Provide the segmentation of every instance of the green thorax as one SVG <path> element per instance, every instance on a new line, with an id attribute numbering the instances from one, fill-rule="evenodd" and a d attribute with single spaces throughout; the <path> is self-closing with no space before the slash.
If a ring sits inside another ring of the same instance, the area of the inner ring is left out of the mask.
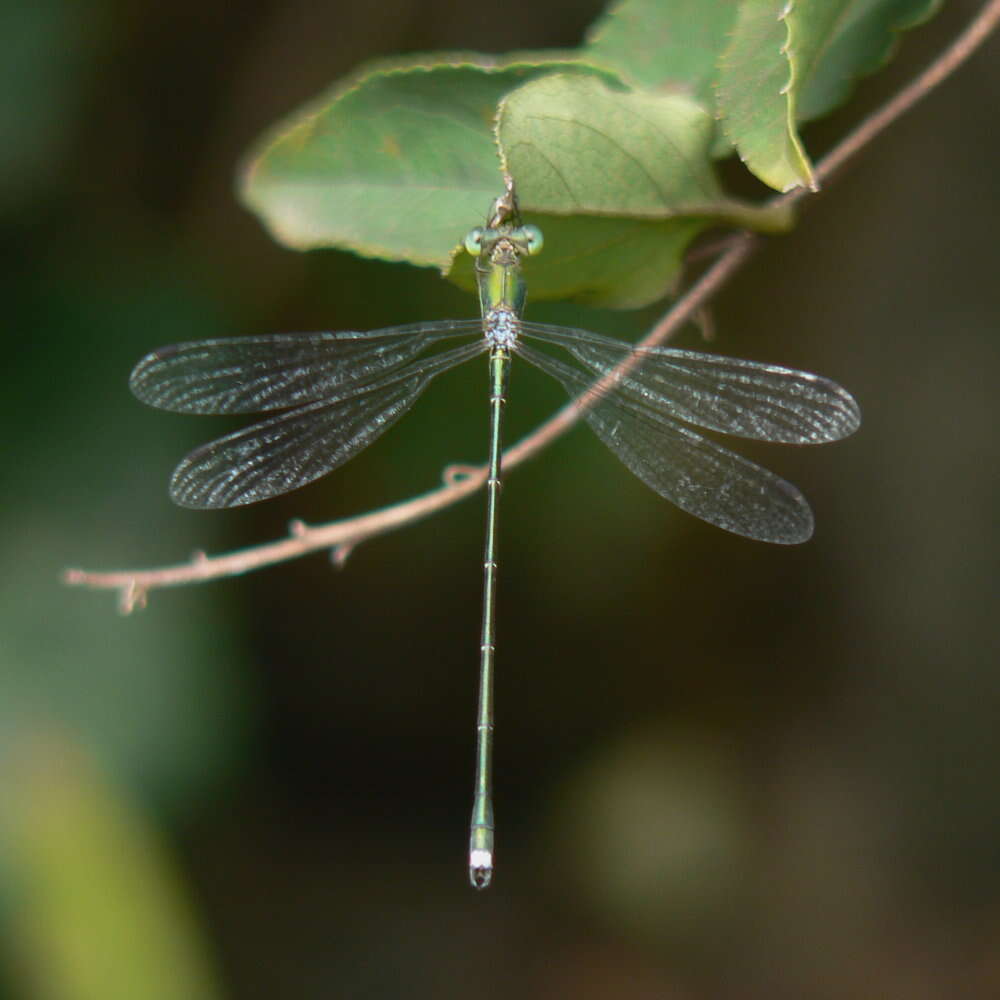
<path id="1" fill-rule="evenodd" d="M 537 227 L 503 225 L 496 228 L 475 229 L 465 238 L 465 250 L 476 257 L 475 269 L 483 318 L 497 310 L 512 313 L 518 318 L 522 315 L 525 301 L 526 285 L 521 272 L 521 257 L 536 254 L 542 249 L 542 233 Z"/>

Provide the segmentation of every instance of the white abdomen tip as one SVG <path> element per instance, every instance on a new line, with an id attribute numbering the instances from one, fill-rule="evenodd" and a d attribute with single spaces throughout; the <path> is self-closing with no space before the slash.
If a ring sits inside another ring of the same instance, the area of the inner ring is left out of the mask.
<path id="1" fill-rule="evenodd" d="M 484 849 L 471 850 L 469 857 L 469 871 L 470 881 L 473 887 L 479 889 L 484 889 L 489 886 L 492 878 L 493 868 L 492 852 Z"/>

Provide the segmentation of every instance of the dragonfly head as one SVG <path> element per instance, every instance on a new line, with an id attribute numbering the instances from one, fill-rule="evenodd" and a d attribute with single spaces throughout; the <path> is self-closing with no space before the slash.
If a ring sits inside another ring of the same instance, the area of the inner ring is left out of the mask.
<path id="1" fill-rule="evenodd" d="M 502 225 L 495 228 L 476 227 L 464 239 L 464 249 L 471 255 L 478 258 L 480 266 L 513 266 L 523 255 L 532 256 L 541 252 L 543 245 L 543 235 L 538 227 L 531 225 L 524 225 L 516 227 Z"/>

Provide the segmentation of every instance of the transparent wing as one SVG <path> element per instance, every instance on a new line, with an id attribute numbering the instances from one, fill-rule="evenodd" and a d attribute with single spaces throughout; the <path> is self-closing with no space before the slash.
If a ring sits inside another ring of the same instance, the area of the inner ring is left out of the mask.
<path id="1" fill-rule="evenodd" d="M 176 412 L 207 414 L 242 413 L 279 409 L 331 397 L 341 386 L 363 384 L 399 368 L 432 344 L 451 337 L 482 332 L 480 320 L 447 320 L 386 328 L 367 332 L 287 334 L 209 340 L 168 346 L 148 354 L 133 368 L 129 387 L 142 402 Z"/>
<path id="2" fill-rule="evenodd" d="M 341 387 L 333 398 L 308 403 L 272 417 L 194 450 L 177 466 L 170 483 L 171 498 L 181 506 L 200 509 L 232 507 L 270 498 L 307 484 L 343 464 L 388 429 L 407 410 L 435 376 L 485 350 L 486 341 L 477 341 L 426 359 L 360 388 L 352 386 Z"/>
<path id="3" fill-rule="evenodd" d="M 597 397 L 592 394 L 593 379 L 562 362 L 520 344 L 519 352 L 524 358 L 558 380 L 573 398 L 590 393 L 591 406 L 582 414 L 599 437 L 630 470 L 655 491 L 692 515 L 739 535 L 772 543 L 793 544 L 805 541 L 812 535 L 814 521 L 809 505 L 797 488 L 770 472 L 707 439 L 665 415 L 662 410 L 641 400 L 616 391 Z"/>
<path id="4" fill-rule="evenodd" d="M 860 411 L 854 398 L 841 386 L 821 376 L 772 365 L 697 352 L 660 347 L 640 348 L 583 330 L 525 322 L 522 326 L 525 335 L 563 348 L 598 378 L 606 376 L 629 355 L 636 357 L 636 366 L 619 379 L 618 393 L 691 424 L 752 439 L 801 444 L 830 442 L 852 434 L 860 424 Z"/>

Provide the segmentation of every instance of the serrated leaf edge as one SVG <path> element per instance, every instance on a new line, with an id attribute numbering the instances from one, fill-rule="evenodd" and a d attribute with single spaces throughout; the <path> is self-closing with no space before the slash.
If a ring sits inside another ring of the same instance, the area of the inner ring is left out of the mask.
<path id="1" fill-rule="evenodd" d="M 785 23 L 786 38 L 778 53 L 785 58 L 789 68 L 788 80 L 778 91 L 785 103 L 785 140 L 796 163 L 790 162 L 793 171 L 800 178 L 779 189 L 786 192 L 798 186 L 809 187 L 812 191 L 817 189 L 811 163 L 795 128 L 794 83 L 794 66 L 789 54 L 792 41 L 788 19 L 796 0 L 787 0 L 779 14 L 778 20 Z M 723 133 L 745 166 L 760 179 L 777 190 L 776 185 L 760 174 L 746 157 L 740 144 L 733 134 L 724 110 L 726 102 L 721 99 L 721 80 L 717 80 L 712 86 L 716 96 L 716 106 L 719 111 L 718 118 Z M 732 40 L 719 58 L 718 69 L 722 70 L 726 65 L 728 56 L 736 39 L 735 31 Z"/>
<path id="2" fill-rule="evenodd" d="M 781 51 L 788 61 L 789 71 L 789 78 L 781 92 L 786 99 L 786 125 L 790 141 L 804 174 L 804 183 L 800 182 L 801 186 L 805 186 L 814 192 L 818 190 L 818 184 L 813 171 L 811 162 L 798 134 L 796 116 L 796 102 L 800 79 L 799 62 L 796 57 L 796 38 L 793 15 L 798 7 L 797 0 L 787 0 L 778 19 L 785 23 L 786 41 Z M 782 190 L 786 192 L 800 185 L 791 183 Z"/>

